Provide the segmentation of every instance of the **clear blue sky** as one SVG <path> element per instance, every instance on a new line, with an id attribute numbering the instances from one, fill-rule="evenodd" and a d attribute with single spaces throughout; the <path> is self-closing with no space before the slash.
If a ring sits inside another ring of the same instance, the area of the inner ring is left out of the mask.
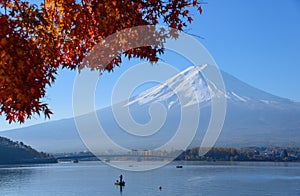
<path id="1" fill-rule="evenodd" d="M 195 13 L 193 23 L 189 28 L 188 33 L 199 35 L 205 39 L 198 39 L 209 51 L 212 55 L 221 69 L 235 76 L 241 80 L 260 89 L 279 96 L 291 99 L 296 101 L 300 101 L 300 13 L 300 0 L 294 0 L 281 1 L 277 0 L 258 0 L 244 1 L 240 0 L 218 1 L 207 0 L 208 4 L 203 6 L 203 14 L 199 15 Z M 54 113 L 52 120 L 62 119 L 72 116 L 72 97 L 73 83 L 76 72 L 67 70 L 61 70 L 55 83 L 48 91 L 46 99 Z M 98 84 L 98 89 L 96 95 L 96 107 L 100 108 L 110 104 L 110 94 L 114 84 L 118 77 L 128 68 L 139 61 L 126 62 L 112 73 L 104 74 Z M 181 70 L 190 65 L 179 59 L 173 59 L 167 62 Z M 10 125 L 5 121 L 3 117 L 0 117 L 0 130 L 15 128 L 21 126 L 14 124 Z M 44 122 L 44 118 L 37 118 L 22 125 L 27 126 L 31 124 Z M 161 57 L 167 59 L 169 54 Z"/>

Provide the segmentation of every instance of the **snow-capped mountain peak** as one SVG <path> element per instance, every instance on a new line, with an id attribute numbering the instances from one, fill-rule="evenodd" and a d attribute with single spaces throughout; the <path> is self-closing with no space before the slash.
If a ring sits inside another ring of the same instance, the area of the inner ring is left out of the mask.
<path id="1" fill-rule="evenodd" d="M 156 102 L 160 102 L 164 104 L 169 108 L 176 104 L 180 102 L 183 107 L 195 104 L 209 101 L 211 98 L 211 93 L 209 93 L 213 91 L 208 85 L 201 72 L 207 65 L 200 66 L 191 66 L 174 76 L 167 80 L 163 83 L 149 89 L 145 91 L 137 96 L 132 98 L 126 105 L 131 105 L 137 103 L 140 105 L 148 104 Z"/>
<path id="2" fill-rule="evenodd" d="M 142 105 L 149 104 L 156 102 L 160 102 L 169 109 L 174 105 L 179 104 L 183 107 L 199 103 L 202 104 L 208 103 L 212 97 L 216 97 L 225 96 L 227 100 L 231 102 L 249 103 L 273 104 L 286 103 L 290 103 L 290 100 L 278 97 L 255 88 L 222 71 L 221 71 L 225 85 L 226 92 L 218 88 L 212 81 L 206 80 L 201 71 L 206 68 L 207 64 L 198 66 L 191 66 L 165 81 L 165 82 L 149 89 L 130 99 L 126 106 L 134 104 Z"/>

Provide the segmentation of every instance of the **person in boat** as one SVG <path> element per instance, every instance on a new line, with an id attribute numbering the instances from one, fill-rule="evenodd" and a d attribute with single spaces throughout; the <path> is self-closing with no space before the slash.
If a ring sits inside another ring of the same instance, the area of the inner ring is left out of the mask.
<path id="1" fill-rule="evenodd" d="M 116 185 L 125 186 L 125 182 L 123 180 L 123 176 L 121 175 L 119 176 L 120 180 L 121 181 L 117 180 L 116 181 L 114 184 Z"/>

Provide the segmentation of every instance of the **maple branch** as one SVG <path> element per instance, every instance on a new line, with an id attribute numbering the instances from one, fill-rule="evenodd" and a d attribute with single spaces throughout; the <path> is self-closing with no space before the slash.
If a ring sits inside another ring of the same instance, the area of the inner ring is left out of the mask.
<path id="1" fill-rule="evenodd" d="M 155 25 L 160 22 L 173 28 L 180 30 L 192 21 L 188 9 L 197 7 L 201 15 L 202 9 L 199 5 L 206 3 L 195 0 L 122 0 L 118 1 L 80 0 L 72 0 L 68 1 L 60 0 L 43 0 L 43 6 L 35 6 L 24 0 L 2 0 L 1 5 L 6 16 L 0 15 L 0 52 L 5 55 L 0 58 L 0 115 L 5 115 L 9 123 L 16 121 L 23 123 L 25 119 L 30 118 L 35 114 L 44 113 L 47 118 L 52 113 L 41 100 L 45 98 L 48 85 L 55 81 L 56 72 L 58 68 L 67 68 L 71 70 L 80 69 L 84 59 L 97 43 L 118 31 L 133 27 L 144 25 Z M 160 59 L 159 55 L 163 53 L 164 41 L 168 38 L 178 38 L 177 31 L 166 34 L 159 32 L 155 32 L 155 44 L 152 43 L 146 46 L 128 50 L 128 45 L 120 42 L 113 43 L 117 46 L 101 56 L 102 60 L 114 58 L 106 67 L 101 66 L 101 62 L 97 64 L 97 60 L 86 65 L 100 72 L 107 70 L 112 71 L 115 66 L 119 66 L 122 61 L 119 51 L 125 54 L 126 59 L 135 58 L 155 62 Z M 135 43 L 136 34 L 126 36 L 126 41 Z M 190 34 L 197 37 L 202 38 L 201 36 Z"/>

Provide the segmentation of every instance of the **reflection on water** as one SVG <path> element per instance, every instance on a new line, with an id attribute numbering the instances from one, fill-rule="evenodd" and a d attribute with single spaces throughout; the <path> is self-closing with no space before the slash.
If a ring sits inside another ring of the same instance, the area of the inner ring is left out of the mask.
<path id="1" fill-rule="evenodd" d="M 109 167 L 98 162 L 80 162 L 76 164 L 69 163 L 44 165 L 25 167 L 12 167 L 0 168 L 0 195 L 9 196 L 39 196 L 68 195 L 66 196 L 89 195 L 116 195 L 129 196 L 158 195 L 220 195 L 224 196 L 229 195 L 300 195 L 300 164 L 295 164 L 251 163 L 236 163 L 232 164 L 216 163 L 213 165 L 194 163 L 182 163 L 183 167 L 180 169 L 176 168 L 176 164 L 171 164 L 156 170 L 144 172 L 135 172 L 123 171 Z M 118 178 L 122 173 L 127 186 L 122 187 L 113 185 Z"/>
<path id="2" fill-rule="evenodd" d="M 30 169 L 18 168 L 0 168 L 0 189 L 2 190 L 6 188 L 7 187 L 23 186 L 24 185 L 30 180 L 32 174 L 33 175 L 35 171 L 35 170 Z"/>

